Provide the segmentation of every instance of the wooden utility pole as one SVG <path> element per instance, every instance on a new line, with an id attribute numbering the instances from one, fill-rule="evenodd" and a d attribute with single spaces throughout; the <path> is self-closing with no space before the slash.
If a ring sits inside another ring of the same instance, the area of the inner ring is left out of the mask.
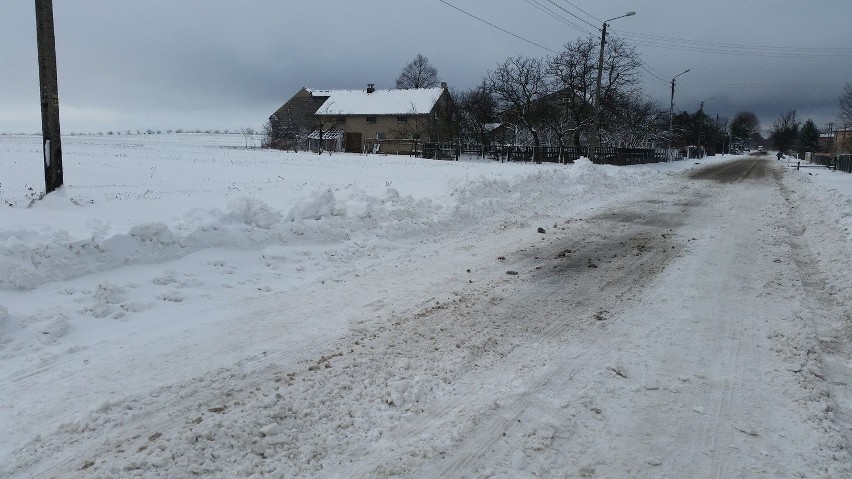
<path id="1" fill-rule="evenodd" d="M 58 87 L 54 26 L 52 0 L 35 0 L 38 54 L 41 106 L 45 181 L 46 193 L 52 192 L 63 185 L 62 155 L 60 133 Z"/>
<path id="2" fill-rule="evenodd" d="M 595 98 L 593 124 L 593 135 L 591 145 L 589 151 L 589 159 L 594 162 L 595 158 L 596 148 L 600 147 L 600 94 L 606 38 L 607 23 L 605 21 L 602 26 L 597 76 L 596 81 Z"/>

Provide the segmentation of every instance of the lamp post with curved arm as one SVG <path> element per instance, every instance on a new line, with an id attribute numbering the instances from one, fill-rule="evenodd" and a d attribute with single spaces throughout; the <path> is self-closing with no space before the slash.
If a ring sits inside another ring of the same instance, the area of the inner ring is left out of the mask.
<path id="1" fill-rule="evenodd" d="M 675 82 L 676 78 L 687 73 L 692 70 L 688 69 L 683 72 L 679 74 L 674 76 L 671 81 L 671 89 L 670 112 L 669 119 L 668 138 L 668 142 L 667 155 L 670 155 L 671 145 L 671 140 L 673 133 L 673 110 L 675 87 Z"/>
<path id="2" fill-rule="evenodd" d="M 601 43 L 600 47 L 598 68 L 596 84 L 595 103 L 593 130 L 592 147 L 589 153 L 590 159 L 594 160 L 594 148 L 599 147 L 600 145 L 599 131 L 600 125 L 600 94 L 604 56 L 604 49 L 606 42 L 606 37 L 607 23 L 614 20 L 635 15 L 636 11 L 630 11 L 623 15 L 609 19 L 603 22 L 601 33 Z"/>

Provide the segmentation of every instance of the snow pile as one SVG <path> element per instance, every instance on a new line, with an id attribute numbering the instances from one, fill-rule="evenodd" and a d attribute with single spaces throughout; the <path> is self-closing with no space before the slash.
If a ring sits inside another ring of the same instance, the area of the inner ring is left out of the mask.
<path id="1" fill-rule="evenodd" d="M 470 227 L 485 218 L 535 209 L 541 195 L 560 198 L 566 201 L 587 201 L 591 198 L 610 195 L 659 180 L 660 174 L 645 170 L 626 171 L 612 166 L 597 166 L 584 159 L 564 170 L 526 174 L 512 179 L 482 179 L 464 182 L 453 188 L 446 203 L 400 195 L 397 190 L 389 187 L 383 197 L 370 196 L 364 189 L 353 188 L 337 193 L 328 188 L 299 199 L 290 207 L 277 208 L 257 199 L 243 197 L 233 200 L 226 211 L 194 209 L 186 213 L 180 222 L 169 224 L 163 222 L 136 224 L 125 233 L 104 237 L 96 230 L 87 238 L 73 238 L 69 231 L 0 231 L 0 267 L 5 273 L 0 279 L 1 289 L 31 289 L 50 281 L 65 280 L 135 264 L 158 263 L 175 260 L 206 248 L 261 249 L 268 246 L 309 241 L 325 243 L 343 241 L 368 232 L 378 238 L 401 238 L 434 234 Z M 34 215 L 62 214 L 65 210 L 83 209 L 61 193 L 36 203 L 32 209 Z"/>
<path id="2" fill-rule="evenodd" d="M 801 399 L 812 411 L 815 418 L 830 416 L 831 420 L 823 419 L 822 427 L 834 433 L 835 441 L 821 445 L 839 458 L 847 454 L 849 431 L 852 426 L 852 395 L 845 380 L 852 376 L 852 343 L 849 338 L 852 330 L 852 314 L 847 306 L 852 303 L 852 257 L 848 253 L 852 248 L 852 175 L 820 169 L 812 172 L 790 170 L 784 179 L 786 198 L 791 209 L 787 225 L 794 239 L 790 247 L 803 252 L 814 260 L 812 264 L 796 264 L 803 282 L 811 288 L 804 300 L 812 309 L 803 315 L 808 329 L 782 339 L 791 346 L 786 350 L 796 352 L 792 360 L 805 377 L 815 378 L 809 395 Z M 818 345 L 818 354 L 814 354 L 814 344 Z"/>
<path id="3" fill-rule="evenodd" d="M 823 271 L 852 271 L 852 257 L 831 253 L 847 251 L 852 247 L 852 174 L 819 169 L 814 173 L 809 174 L 792 170 L 785 176 L 785 180 L 794 184 L 790 187 L 792 207 L 808 211 L 808 225 L 795 223 L 790 226 L 796 229 L 797 235 L 805 237 L 809 246 L 821 262 Z M 852 302 L 852 279 L 847 275 L 833 275 L 828 281 L 832 289 L 832 295 L 838 296 L 838 300 Z"/>

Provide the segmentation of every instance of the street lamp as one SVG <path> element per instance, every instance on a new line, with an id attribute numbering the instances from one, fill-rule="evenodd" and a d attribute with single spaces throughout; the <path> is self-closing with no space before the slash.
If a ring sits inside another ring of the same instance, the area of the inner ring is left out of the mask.
<path id="1" fill-rule="evenodd" d="M 676 78 L 691 71 L 692 70 L 688 69 L 683 72 L 673 77 L 671 83 L 671 94 L 670 109 L 668 141 L 667 155 L 670 155 L 671 145 L 671 139 L 673 132 L 673 104 L 675 89 L 675 82 Z"/>
<path id="2" fill-rule="evenodd" d="M 600 121 L 599 117 L 600 113 L 600 94 L 604 53 L 604 49 L 606 41 L 606 37 L 607 23 L 614 20 L 635 15 L 636 11 L 630 11 L 623 15 L 609 19 L 603 22 L 601 33 L 601 41 L 596 85 L 595 104 L 593 130 L 593 134 L 592 149 L 590 149 L 590 159 L 594 160 L 594 148 L 600 146 L 599 133 Z"/>

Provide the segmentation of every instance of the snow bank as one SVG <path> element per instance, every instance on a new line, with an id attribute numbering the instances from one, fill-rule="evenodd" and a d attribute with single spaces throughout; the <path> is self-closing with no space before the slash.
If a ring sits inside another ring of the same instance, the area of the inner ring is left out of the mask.
<path id="1" fill-rule="evenodd" d="M 842 253 L 852 248 L 852 174 L 819 169 L 812 172 L 790 170 L 784 179 L 791 184 L 790 192 L 793 206 L 806 214 L 809 220 L 807 225 L 791 225 L 798 230 L 796 234 L 805 238 L 818 259 L 823 265 L 823 270 L 852 271 L 852 259 Z M 852 303 L 852 278 L 848 275 L 841 275 L 827 279 L 832 289 L 832 293 L 848 303 Z"/>
<path id="2" fill-rule="evenodd" d="M 194 209 L 185 213 L 181 221 L 170 224 L 163 222 L 136 224 L 125 233 L 104 237 L 95 229 L 88 238 L 73 238 L 69 231 L 0 231 L 0 268 L 5 274 L 0 277 L 0 289 L 31 289 L 50 281 L 65 280 L 135 264 L 159 263 L 174 260 L 207 248 L 261 249 L 270 246 L 307 242 L 339 242 L 367 232 L 379 238 L 399 238 L 440 233 L 467 227 L 496 214 L 508 215 L 533 208 L 539 195 L 557 195 L 568 201 L 582 201 L 596 196 L 607 195 L 657 179 L 660 174 L 645 170 L 629 172 L 610 166 L 599 166 L 583 159 L 561 171 L 536 172 L 509 179 L 482 179 L 464 181 L 452 189 L 446 202 L 402 196 L 396 189 L 388 188 L 383 197 L 372 196 L 359 187 L 336 192 L 326 187 L 298 200 L 291 206 L 277 207 L 246 196 L 232 201 L 226 211 Z M 82 207 L 69 200 L 65 194 L 49 195 L 31 209 L 33 215 L 59 214 Z"/>

